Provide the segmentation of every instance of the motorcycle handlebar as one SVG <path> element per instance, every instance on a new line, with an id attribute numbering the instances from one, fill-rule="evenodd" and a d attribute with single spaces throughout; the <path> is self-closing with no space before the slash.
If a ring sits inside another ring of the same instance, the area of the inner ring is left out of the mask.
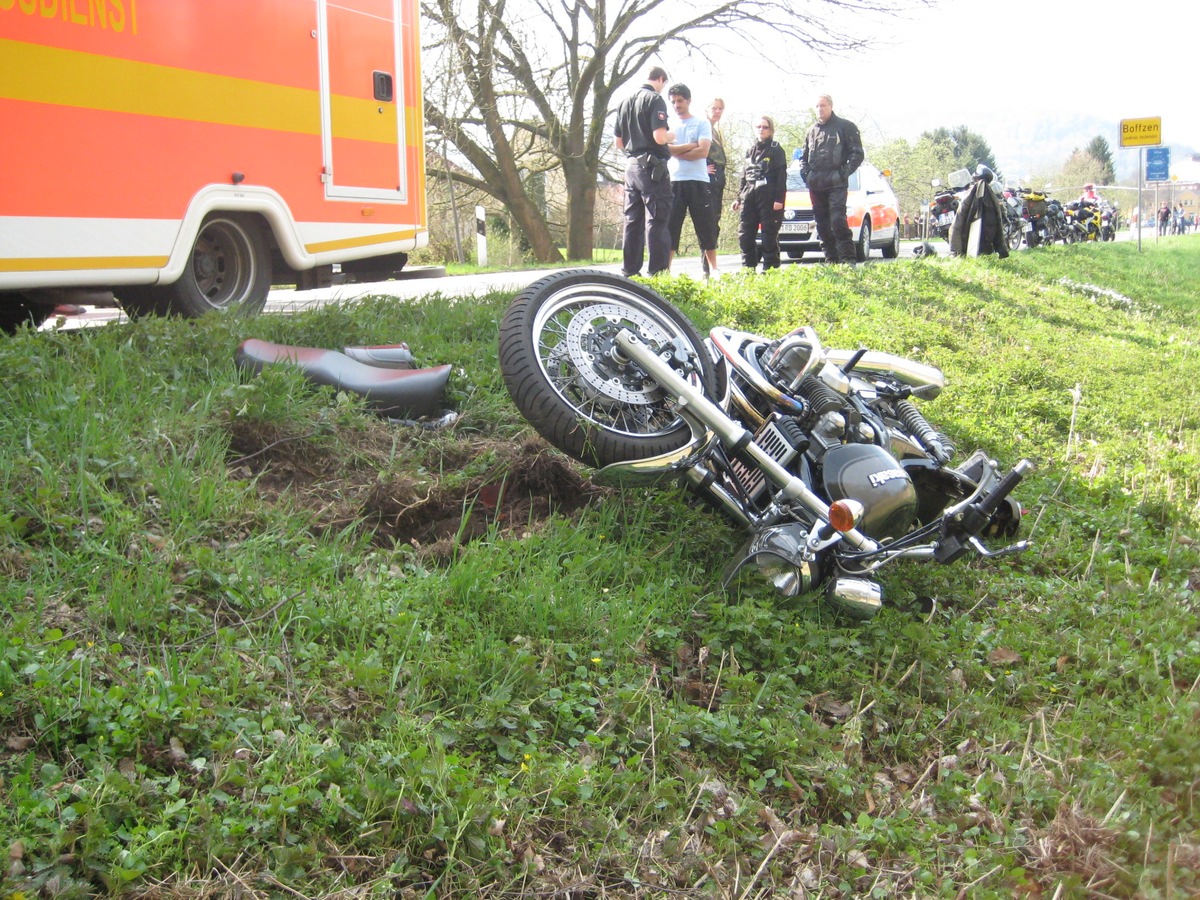
<path id="1" fill-rule="evenodd" d="M 1001 480 L 978 504 L 979 511 L 986 516 L 991 516 L 1023 478 L 1026 472 L 1032 469 L 1032 463 L 1027 459 L 1022 459 Z"/>

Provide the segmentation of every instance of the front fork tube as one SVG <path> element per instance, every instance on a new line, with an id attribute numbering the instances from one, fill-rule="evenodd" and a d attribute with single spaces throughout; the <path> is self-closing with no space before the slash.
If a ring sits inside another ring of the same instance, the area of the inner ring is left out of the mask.
<path id="1" fill-rule="evenodd" d="M 740 452 L 749 458 L 780 490 L 784 497 L 802 504 L 816 517 L 825 522 L 829 521 L 829 506 L 805 484 L 754 443 L 752 434 L 731 418 L 705 396 L 702 390 L 690 384 L 663 360 L 631 330 L 623 329 L 615 337 L 615 344 L 627 358 L 637 364 L 673 396 L 681 414 L 693 418 L 717 435 L 722 444 L 732 452 Z M 861 551 L 878 550 L 878 545 L 855 528 L 841 534 L 841 539 Z"/>

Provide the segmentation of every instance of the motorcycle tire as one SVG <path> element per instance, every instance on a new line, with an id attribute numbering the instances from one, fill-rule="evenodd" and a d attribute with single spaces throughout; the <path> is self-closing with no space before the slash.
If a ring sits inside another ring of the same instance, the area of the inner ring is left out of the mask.
<path id="1" fill-rule="evenodd" d="M 1011 252 L 1016 252 L 1019 248 L 1025 235 L 1019 223 L 1010 219 L 1005 226 L 1006 231 L 1005 238 L 1007 248 Z"/>
<path id="2" fill-rule="evenodd" d="M 592 467 L 645 459 L 679 449 L 691 440 L 692 430 L 676 412 L 662 388 L 634 364 L 611 353 L 615 333 L 628 327 L 650 344 L 674 343 L 693 363 L 688 380 L 715 401 L 725 393 L 725 368 L 717 365 L 697 330 L 679 310 L 651 289 L 626 277 L 590 270 L 570 270 L 542 278 L 517 296 L 502 319 L 499 335 L 500 368 L 508 391 L 523 416 L 545 439 L 571 457 Z"/>

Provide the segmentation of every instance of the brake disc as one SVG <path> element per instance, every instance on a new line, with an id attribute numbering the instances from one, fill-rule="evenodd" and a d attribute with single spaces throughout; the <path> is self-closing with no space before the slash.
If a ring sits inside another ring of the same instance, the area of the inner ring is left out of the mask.
<path id="1" fill-rule="evenodd" d="M 571 317 L 563 342 L 571 363 L 583 384 L 597 394 L 614 402 L 627 405 L 647 405 L 657 401 L 662 393 L 657 383 L 633 363 L 616 358 L 612 351 L 617 333 L 627 328 L 636 333 L 646 344 L 657 345 L 670 341 L 673 336 L 655 319 L 641 312 L 621 305 L 609 303 L 596 303 L 578 309 Z"/>

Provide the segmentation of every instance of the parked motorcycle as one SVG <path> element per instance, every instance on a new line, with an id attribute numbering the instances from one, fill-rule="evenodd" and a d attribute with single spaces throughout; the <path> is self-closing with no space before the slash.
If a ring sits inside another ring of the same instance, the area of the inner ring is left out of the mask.
<path id="1" fill-rule="evenodd" d="M 1044 246 L 1065 240 L 1067 224 L 1061 203 L 1050 196 L 1051 191 L 1022 188 L 1017 190 L 1022 199 L 1029 224 L 1025 237 L 1028 247 Z"/>
<path id="2" fill-rule="evenodd" d="M 959 195 L 971 182 L 970 172 L 964 168 L 950 173 L 947 177 L 947 184 L 944 188 L 939 178 L 931 183 L 936 194 L 929 205 L 927 219 L 929 232 L 934 236 L 945 240 L 949 240 L 949 233 L 959 206 Z"/>
<path id="3" fill-rule="evenodd" d="M 949 563 L 968 555 L 993 557 L 1026 549 L 1025 540 L 991 552 L 981 537 L 1011 538 L 1018 532 L 1022 509 L 1009 495 L 1032 465 L 1024 459 L 1006 474 L 980 449 L 955 465 L 956 447 L 928 422 L 914 401 L 934 399 L 945 386 L 939 369 L 887 353 L 826 349 L 813 329 L 805 325 L 776 340 L 726 327 L 714 327 L 705 341 L 681 312 L 649 287 L 619 276 L 584 269 L 553 274 L 531 285 L 513 301 L 501 322 L 499 352 L 504 381 L 518 409 L 543 437 L 571 457 L 597 469 L 595 482 L 628 487 L 676 479 L 748 532 L 748 541 L 725 571 L 725 587 L 743 572 L 761 574 L 782 594 L 796 597 L 824 587 L 826 599 L 847 614 L 868 619 L 882 607 L 882 587 L 871 577 L 888 562 L 907 558 Z"/>
<path id="4" fill-rule="evenodd" d="M 1004 189 L 1002 194 L 1005 217 L 1004 227 L 1006 244 L 1010 252 L 1017 250 L 1026 234 L 1031 227 L 1024 209 L 1024 205 L 1018 194 L 1012 190 Z"/>
<path id="5" fill-rule="evenodd" d="M 1100 216 L 1101 220 L 1100 229 L 1100 239 L 1104 241 L 1114 241 L 1120 224 L 1118 210 L 1114 205 L 1102 200 L 1100 204 Z"/>
<path id="6" fill-rule="evenodd" d="M 1102 220 L 1100 206 L 1093 202 L 1085 200 L 1068 202 L 1065 206 L 1064 211 L 1067 219 L 1069 230 L 1074 241 L 1097 241 L 1101 239 L 1101 232 Z"/>

